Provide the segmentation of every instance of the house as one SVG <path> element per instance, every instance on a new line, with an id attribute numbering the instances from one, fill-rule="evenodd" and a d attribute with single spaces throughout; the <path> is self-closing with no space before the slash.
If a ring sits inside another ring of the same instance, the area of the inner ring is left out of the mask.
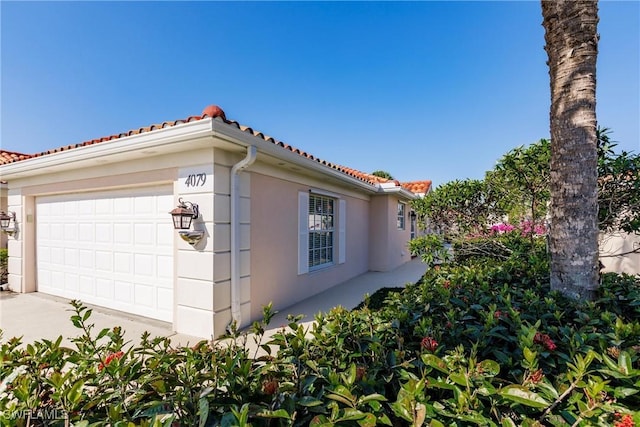
<path id="1" fill-rule="evenodd" d="M 28 157 L 27 155 L 20 153 L 13 152 L 5 150 L 0 150 L 0 164 L 8 163 L 10 162 L 24 159 Z M 8 187 L 5 181 L 0 180 L 0 212 L 6 212 L 8 207 L 7 202 Z M 7 247 L 8 236 L 4 233 L 0 233 L 0 249 L 6 249 Z"/>
<path id="2" fill-rule="evenodd" d="M 33 155 L 6 159 L 0 166 L 0 175 L 8 184 L 8 211 L 16 213 L 15 232 L 9 239 L 9 288 L 18 292 L 41 292 L 168 322 L 180 333 L 205 337 L 221 335 L 233 320 L 242 327 L 261 317 L 262 307 L 272 301 L 275 309 L 286 307 L 364 272 L 390 270 L 411 259 L 406 245 L 410 237 L 410 201 L 419 196 L 412 190 L 429 191 L 430 181 L 403 184 L 330 163 L 228 119 L 218 106 L 208 106 L 201 115 L 141 128 Z M 170 212 L 188 221 L 175 223 L 187 229 L 175 230 Z"/>

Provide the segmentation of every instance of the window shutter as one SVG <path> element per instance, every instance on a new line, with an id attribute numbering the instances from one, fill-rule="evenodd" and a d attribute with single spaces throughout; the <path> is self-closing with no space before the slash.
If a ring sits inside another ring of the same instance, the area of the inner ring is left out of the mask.
<path id="1" fill-rule="evenodd" d="M 338 213 L 338 263 L 341 264 L 346 262 L 346 200 L 340 198 L 339 202 Z"/>
<path id="2" fill-rule="evenodd" d="M 298 273 L 299 275 L 307 273 L 309 270 L 309 244 L 308 240 L 309 228 L 309 194 L 306 192 L 299 192 L 298 203 L 299 216 L 298 223 Z"/>

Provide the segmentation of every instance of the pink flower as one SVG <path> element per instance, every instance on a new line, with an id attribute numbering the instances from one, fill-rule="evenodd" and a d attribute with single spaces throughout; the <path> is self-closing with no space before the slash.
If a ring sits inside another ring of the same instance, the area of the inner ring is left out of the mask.
<path id="1" fill-rule="evenodd" d="M 509 224 L 504 223 L 500 223 L 492 226 L 490 230 L 493 233 L 497 233 L 501 234 L 513 231 L 515 227 Z"/>

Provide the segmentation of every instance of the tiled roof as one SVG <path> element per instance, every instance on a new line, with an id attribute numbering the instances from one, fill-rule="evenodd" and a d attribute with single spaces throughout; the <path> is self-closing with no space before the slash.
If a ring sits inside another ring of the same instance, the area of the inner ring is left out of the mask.
<path id="1" fill-rule="evenodd" d="M 208 117 L 214 118 L 219 117 L 226 123 L 232 125 L 245 132 L 311 160 L 344 173 L 350 176 L 373 185 L 393 182 L 397 187 L 401 187 L 415 193 L 423 193 L 423 191 L 413 191 L 411 185 L 416 184 L 415 188 L 429 188 L 432 181 L 421 181 L 414 183 L 401 184 L 400 182 L 379 177 L 353 169 L 328 162 L 262 133 L 255 130 L 250 127 L 242 125 L 235 121 L 227 120 L 224 111 L 218 106 L 212 105 L 205 108 L 200 116 L 191 116 L 185 119 L 174 120 L 135 129 L 125 132 L 95 139 L 76 144 L 61 147 L 30 155 L 1 151 L 0 164 L 12 163 L 30 158 L 39 157 L 59 152 L 108 141 L 170 127 L 185 123 L 201 120 Z M 422 183 L 422 187 L 416 185 Z"/>
<path id="2" fill-rule="evenodd" d="M 33 156 L 30 155 L 3 150 L 0 150 L 0 164 L 5 164 L 27 159 Z"/>
<path id="3" fill-rule="evenodd" d="M 430 189 L 432 184 L 432 180 L 425 180 L 421 181 L 416 181 L 401 183 L 401 187 L 415 194 L 424 194 L 428 193 Z"/>

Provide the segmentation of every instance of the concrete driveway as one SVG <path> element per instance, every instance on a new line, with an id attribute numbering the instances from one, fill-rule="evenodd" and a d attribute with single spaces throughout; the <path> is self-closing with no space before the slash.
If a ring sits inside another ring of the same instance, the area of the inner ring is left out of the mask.
<path id="1" fill-rule="evenodd" d="M 19 294 L 3 290 L 0 294 L 0 329 L 4 332 L 0 341 L 6 341 L 12 337 L 22 337 L 22 343 L 31 343 L 37 340 L 45 339 L 54 340 L 63 335 L 65 345 L 71 345 L 70 338 L 80 336 L 83 332 L 75 327 L 70 320 L 73 310 L 68 300 L 38 293 Z M 302 323 L 310 324 L 318 312 L 326 312 L 337 305 L 351 310 L 361 302 L 366 294 L 371 294 L 383 287 L 397 287 L 418 281 L 427 267 L 417 258 L 389 272 L 368 272 L 285 309 L 279 310 L 272 320 L 267 336 L 275 332 L 282 324 L 286 324 L 287 315 L 304 315 Z M 170 324 L 146 318 L 130 315 L 100 307 L 88 306 L 94 310 L 89 322 L 95 325 L 93 332 L 97 334 L 101 329 L 121 326 L 125 333 L 125 339 L 138 345 L 141 335 L 146 331 L 150 333 L 151 337 L 162 336 L 170 337 L 173 346 L 192 345 L 203 339 L 211 339 L 211 337 L 194 337 L 173 332 Z"/>

